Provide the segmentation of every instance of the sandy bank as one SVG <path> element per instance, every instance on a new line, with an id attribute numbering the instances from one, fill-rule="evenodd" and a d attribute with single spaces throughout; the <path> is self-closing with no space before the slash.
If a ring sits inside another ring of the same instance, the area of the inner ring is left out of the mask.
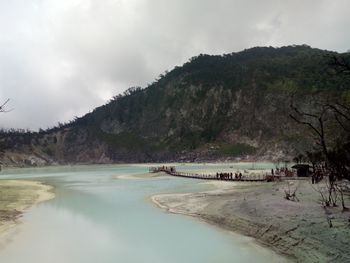
<path id="1" fill-rule="evenodd" d="M 0 240 L 0 247 L 2 240 L 4 243 L 4 237 L 9 230 L 20 222 L 20 218 L 25 211 L 35 205 L 39 203 L 53 198 L 55 196 L 51 191 L 52 187 L 35 181 L 9 180 L 0 180 L 0 234 L 2 238 Z"/>
<path id="2" fill-rule="evenodd" d="M 350 262 L 350 252 L 348 248 L 348 243 L 350 236 L 349 212 L 341 212 L 341 208 L 330 208 L 326 211 L 320 206 L 318 193 L 313 189 L 308 181 L 295 181 L 291 182 L 271 183 L 245 183 L 213 182 L 217 190 L 199 193 L 154 195 L 152 199 L 158 206 L 170 212 L 193 216 L 226 229 L 252 237 L 262 244 L 269 246 L 277 252 L 285 255 L 298 262 Z M 292 184 L 291 187 L 298 185 L 297 195 L 300 201 L 294 202 L 284 199 L 284 191 L 287 187 L 287 183 Z M 333 228 L 328 228 L 327 216 L 333 218 Z"/>

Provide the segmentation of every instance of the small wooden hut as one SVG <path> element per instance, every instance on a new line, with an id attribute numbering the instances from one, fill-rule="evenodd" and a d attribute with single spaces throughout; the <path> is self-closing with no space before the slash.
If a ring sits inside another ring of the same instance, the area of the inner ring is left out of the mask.
<path id="1" fill-rule="evenodd" d="M 296 170 L 297 172 L 297 176 L 300 177 L 309 177 L 311 175 L 310 166 L 311 165 L 305 164 L 297 164 L 291 167 L 291 168 Z"/>

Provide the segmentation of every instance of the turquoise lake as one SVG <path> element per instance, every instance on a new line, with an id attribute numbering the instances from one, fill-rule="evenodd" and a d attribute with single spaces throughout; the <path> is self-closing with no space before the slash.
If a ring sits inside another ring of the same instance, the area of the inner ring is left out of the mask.
<path id="1" fill-rule="evenodd" d="M 0 250 L 0 263 L 39 263 L 43 262 L 58 263 L 120 262 L 125 263 L 133 262 L 148 263 L 187 263 L 270 262 L 281 262 L 285 260 L 271 251 L 256 244 L 252 239 L 220 229 L 190 217 L 168 213 L 155 206 L 150 200 L 151 195 L 163 193 L 172 193 L 209 190 L 210 186 L 199 180 L 163 176 L 159 177 L 131 179 L 132 175 L 142 175 L 148 172 L 148 165 L 104 165 L 100 166 L 82 166 L 16 169 L 1 171 L 0 179 L 24 179 L 40 181 L 53 186 L 56 197 L 33 208 L 25 214 L 20 224 L 6 246 Z M 270 168 L 272 164 L 234 164 L 196 165 L 177 165 L 178 170 L 189 171 L 236 169 L 251 169 Z M 124 179 L 113 179 L 120 175 Z"/>

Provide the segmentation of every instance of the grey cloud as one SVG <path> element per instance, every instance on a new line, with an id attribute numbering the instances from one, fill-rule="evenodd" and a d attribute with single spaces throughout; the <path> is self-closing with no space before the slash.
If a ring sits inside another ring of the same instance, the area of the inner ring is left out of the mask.
<path id="1" fill-rule="evenodd" d="M 144 86 L 151 82 L 161 73 L 183 63 L 191 57 L 203 53 L 218 54 L 232 52 L 255 46 L 271 45 L 276 46 L 305 43 L 315 47 L 343 52 L 349 49 L 350 35 L 346 34 L 350 23 L 350 18 L 347 13 L 350 8 L 350 2 L 346 0 L 265 0 L 179 0 L 175 1 L 153 0 L 37 0 L 30 1 L 20 0 L 5 1 L 0 0 L 0 99 L 11 98 L 11 107 L 16 108 L 12 113 L 0 115 L 0 126 L 5 127 L 36 128 L 52 126 L 59 121 L 63 122 L 89 111 L 131 86 Z"/>

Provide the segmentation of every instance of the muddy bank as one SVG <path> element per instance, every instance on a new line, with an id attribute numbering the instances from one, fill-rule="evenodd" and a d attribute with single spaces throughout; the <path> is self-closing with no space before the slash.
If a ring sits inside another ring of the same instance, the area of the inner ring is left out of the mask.
<path id="1" fill-rule="evenodd" d="M 262 244 L 270 247 L 279 253 L 287 256 L 296 262 L 350 262 L 350 252 L 348 245 L 350 234 L 349 212 L 342 212 L 340 208 L 330 208 L 326 210 L 320 205 L 318 193 L 313 189 L 308 181 L 291 181 L 293 182 L 270 183 L 239 183 L 225 182 L 215 183 L 217 190 L 199 193 L 155 195 L 151 198 L 158 206 L 171 212 L 193 216 L 226 229 L 237 232 L 247 236 L 253 237 Z M 298 186 L 297 196 L 300 201 L 294 202 L 284 199 L 284 191 L 289 183 L 291 188 Z M 328 228 L 327 217 L 332 218 L 333 228 Z"/>

